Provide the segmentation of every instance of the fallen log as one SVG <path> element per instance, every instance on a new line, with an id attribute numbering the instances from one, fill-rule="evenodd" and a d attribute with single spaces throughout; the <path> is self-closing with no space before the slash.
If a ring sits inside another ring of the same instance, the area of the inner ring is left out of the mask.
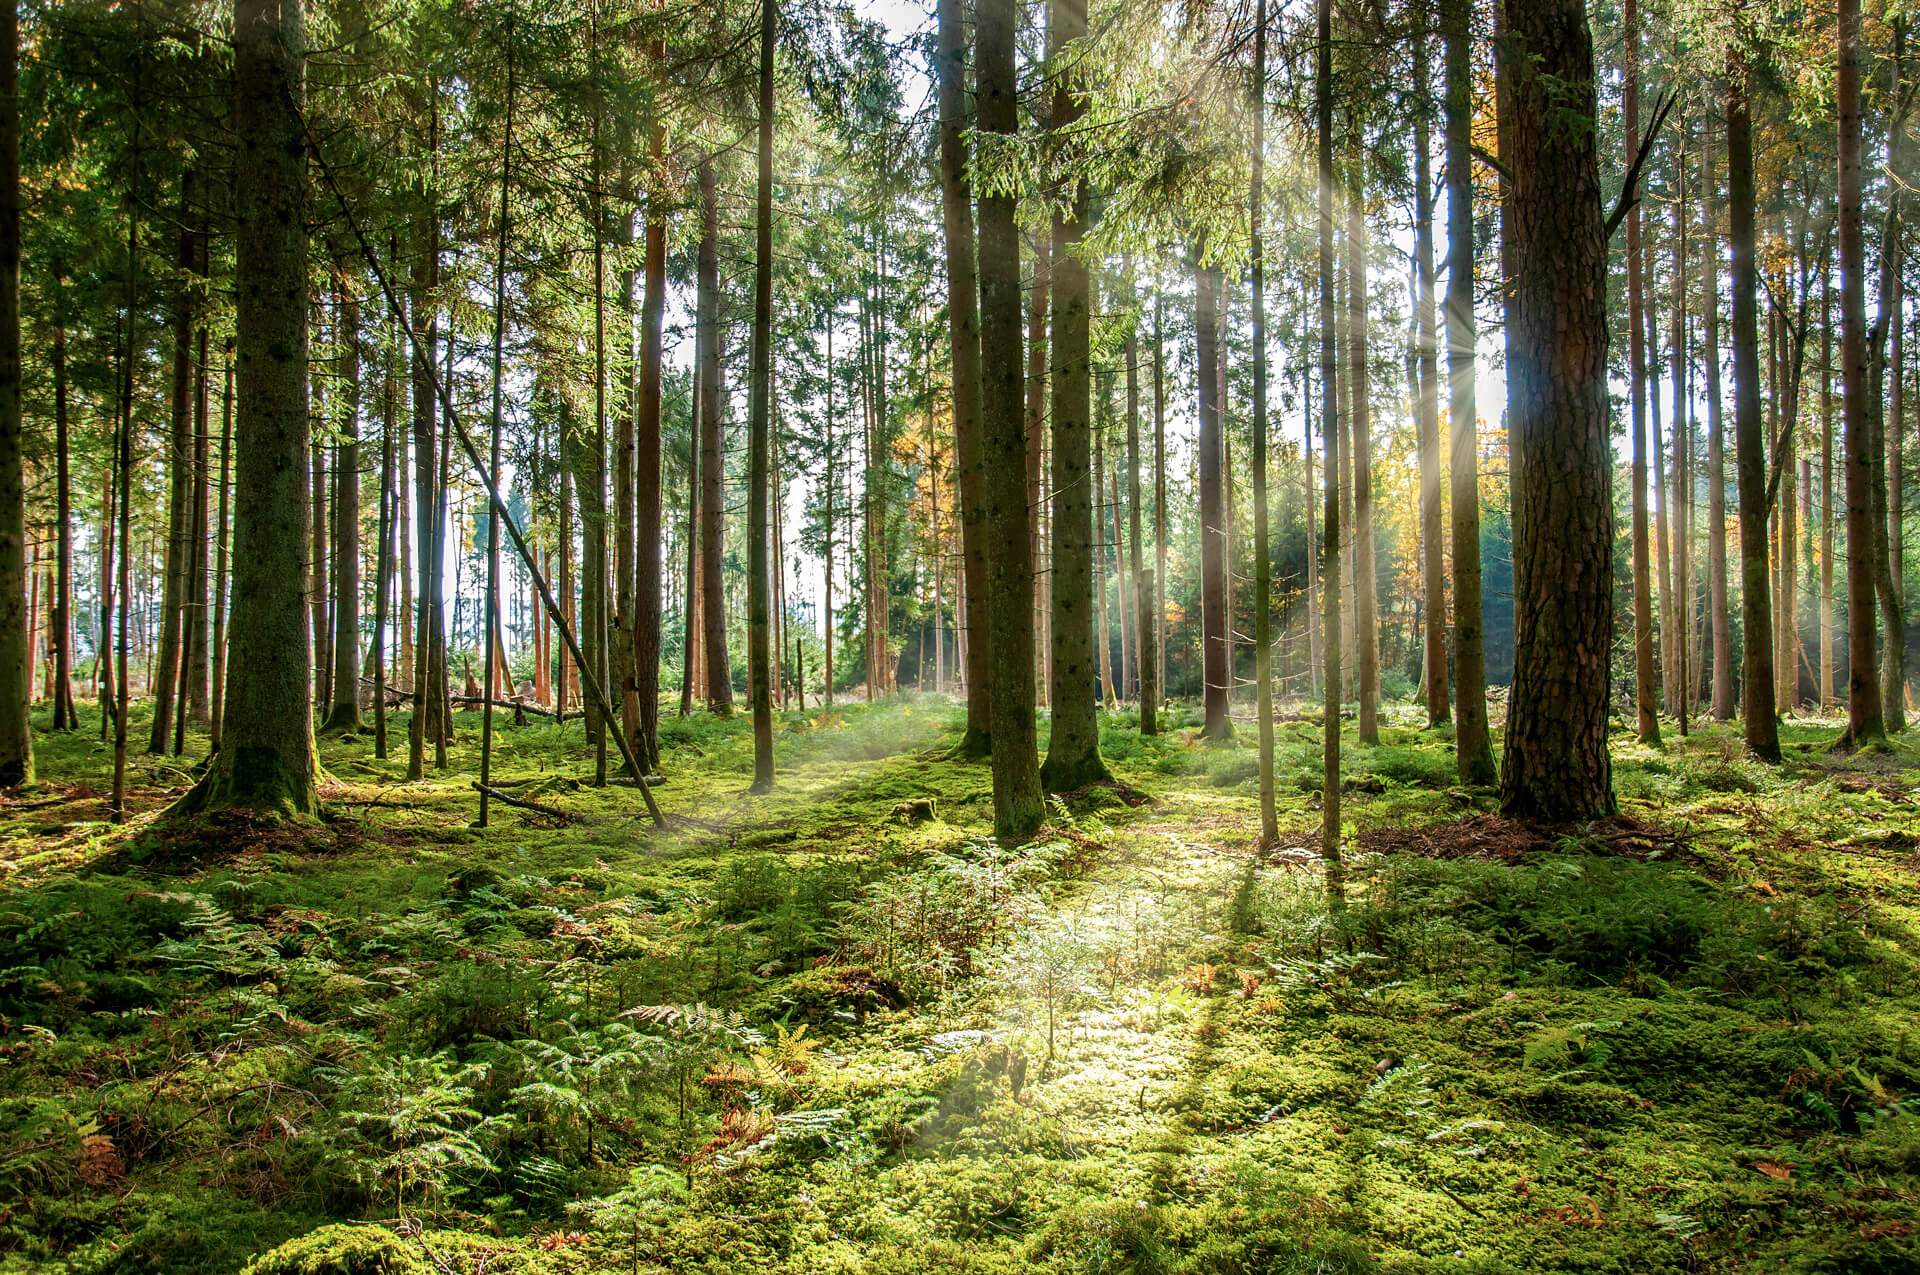
<path id="1" fill-rule="evenodd" d="M 478 792 L 484 793 L 490 799 L 512 807 L 529 811 L 568 824 L 574 822 L 574 816 L 557 808 L 525 799 L 512 796 L 496 788 L 474 781 L 471 786 Z"/>

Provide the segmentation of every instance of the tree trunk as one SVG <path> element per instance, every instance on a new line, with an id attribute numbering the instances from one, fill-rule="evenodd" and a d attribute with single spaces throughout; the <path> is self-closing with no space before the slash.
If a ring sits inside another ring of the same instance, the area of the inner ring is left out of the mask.
<path id="1" fill-rule="evenodd" d="M 1862 234 L 1860 0 L 1840 0 L 1838 11 L 1838 242 L 1842 280 L 1842 410 L 1846 511 L 1849 656 L 1848 724 L 1840 744 L 1847 748 L 1884 746 L 1886 733 L 1871 608 L 1875 594 L 1872 431 L 1864 399 L 1867 388 L 1867 341 L 1864 287 L 1865 255 Z M 1778 755 L 1777 743 L 1768 755 Z"/>
<path id="2" fill-rule="evenodd" d="M 726 638 L 726 606 L 722 575 L 724 494 L 723 423 L 721 416 L 721 335 L 719 322 L 718 225 L 717 197 L 712 157 L 706 157 L 699 168 L 702 227 L 697 266 L 698 283 L 697 318 L 700 340 L 697 392 L 700 396 L 702 508 L 701 512 L 702 618 L 710 711 L 721 716 L 730 716 L 734 702 Z"/>
<path id="3" fill-rule="evenodd" d="M 210 753 L 219 753 L 223 739 L 227 654 L 227 618 L 229 590 L 228 552 L 233 427 L 234 374 L 233 348 L 230 344 L 223 374 L 221 459 L 215 541 L 211 688 Z"/>
<path id="4" fill-rule="evenodd" d="M 778 0 L 762 0 L 759 53 L 758 152 L 754 313 L 750 352 L 749 447 L 748 659 L 752 701 L 755 769 L 751 792 L 770 792 L 774 775 L 770 636 L 769 517 L 771 479 L 772 307 L 772 216 L 774 101 L 774 51 Z"/>
<path id="5" fill-rule="evenodd" d="M 650 130 L 649 154 L 654 183 L 648 194 L 643 236 L 643 278 L 636 439 L 636 510 L 638 533 L 634 625 L 634 662 L 639 711 L 635 756 L 653 773 L 661 766 L 658 729 L 663 621 L 663 536 L 665 525 L 662 488 L 662 354 L 666 281 L 666 215 L 664 194 L 659 185 L 665 163 L 664 124 L 656 118 Z M 655 62 L 664 59 L 664 46 L 655 45 Z"/>
<path id="6" fill-rule="evenodd" d="M 1703 359 L 1705 363 L 1708 419 L 1707 459 L 1709 508 L 1708 601 L 1711 623 L 1712 669 L 1712 714 L 1717 721 L 1730 721 L 1734 715 L 1731 620 L 1727 584 L 1726 494 L 1722 392 L 1722 370 L 1719 351 L 1720 314 L 1719 301 L 1720 238 L 1716 205 L 1717 177 L 1713 161 L 1711 121 L 1702 127 L 1702 227 L 1705 246 L 1701 301 L 1705 322 Z"/>
<path id="7" fill-rule="evenodd" d="M 1157 716 L 1160 688 L 1154 603 L 1158 589 L 1158 577 L 1145 573 L 1142 508 L 1140 417 L 1138 370 L 1138 297 L 1132 286 L 1133 275 L 1129 261 L 1129 298 L 1134 304 L 1135 320 L 1126 330 L 1123 352 L 1126 379 L 1127 449 L 1130 566 L 1135 580 L 1134 599 L 1138 653 L 1140 727 L 1141 735 L 1158 735 Z"/>
<path id="8" fill-rule="evenodd" d="M 186 280 L 196 260 L 190 210 L 193 173 L 189 170 L 181 177 L 176 268 L 169 325 L 173 335 L 170 426 L 167 437 L 168 513 L 160 620 L 161 628 L 158 658 L 153 668 L 154 700 L 147 752 L 161 756 L 168 751 L 180 660 L 182 624 L 181 615 L 190 529 L 192 420 L 192 338 L 194 311 L 192 292 Z"/>
<path id="9" fill-rule="evenodd" d="M 982 440 L 986 461 L 988 600 L 991 666 L 998 671 L 991 688 L 992 768 L 996 835 L 1006 838 L 1024 837 L 1038 827 L 1044 815 L 1037 756 L 1032 596 L 1033 584 L 1022 396 L 1021 295 L 1015 195 L 1010 192 L 981 197 L 979 211 L 979 276 L 981 291 Z M 976 15 L 977 127 L 1011 140 L 1018 127 L 1015 49 L 1019 7 L 1014 0 L 978 0 Z"/>
<path id="10" fill-rule="evenodd" d="M 1823 270 L 1821 309 L 1822 348 L 1821 361 L 1821 473 L 1820 524 L 1821 528 L 1819 606 L 1821 660 L 1820 669 L 1820 703 L 1823 711 L 1830 711 L 1836 702 L 1834 685 L 1835 663 L 1834 639 L 1833 564 L 1835 546 L 1832 387 L 1832 367 L 1833 363 L 1831 273 Z"/>
<path id="11" fill-rule="evenodd" d="M 1069 792 L 1110 777 L 1099 752 L 1097 691 L 1095 685 L 1093 548 L 1097 474 L 1092 469 L 1090 452 L 1092 371 L 1090 270 L 1081 250 L 1090 201 L 1086 181 L 1076 178 L 1064 209 L 1056 210 L 1052 227 L 1052 486 L 1054 493 L 1051 538 L 1051 669 L 1052 733 L 1040 781 L 1049 792 Z M 1074 0 L 1049 0 L 1048 62 L 1068 56 L 1068 48 L 1086 35 L 1086 10 Z M 1062 74 L 1053 91 L 1050 123 L 1057 139 L 1070 135 L 1086 108 L 1076 76 Z M 1000 604 L 997 592 L 989 606 Z"/>
<path id="12" fill-rule="evenodd" d="M 1251 190 L 1249 201 L 1253 359 L 1252 475 L 1254 507 L 1254 638 L 1261 825 L 1260 846 L 1275 847 L 1279 839 L 1275 793 L 1274 714 L 1270 624 L 1271 602 L 1268 490 L 1267 485 L 1267 344 L 1263 242 L 1267 18 L 1266 0 L 1256 0 L 1252 94 Z"/>
<path id="13" fill-rule="evenodd" d="M 1374 532 L 1367 305 L 1368 285 L 1368 243 L 1364 199 L 1364 153 L 1357 121 L 1350 132 L 1347 213 L 1348 274 L 1349 408 L 1353 445 L 1354 581 L 1357 713 L 1357 741 L 1372 746 L 1379 744 L 1379 652 Z"/>
<path id="14" fill-rule="evenodd" d="M 1779 758 L 1774 701 L 1770 575 L 1767 556 L 1766 455 L 1759 382 L 1758 283 L 1754 221 L 1755 207 L 1748 70 L 1742 62 L 1729 65 L 1726 111 L 1728 136 L 1729 218 L 1732 264 L 1732 320 L 1734 352 L 1736 475 L 1739 500 L 1742 590 L 1742 678 L 1746 744 L 1755 755 L 1769 762 Z"/>
<path id="15" fill-rule="evenodd" d="M 1163 336 L 1164 300 L 1157 268 L 1155 274 L 1153 388 L 1155 488 L 1155 588 L 1153 596 L 1157 685 L 1164 695 L 1167 684 L 1166 667 L 1166 617 L 1165 595 L 1167 576 L 1167 487 L 1166 480 L 1164 346 Z"/>
<path id="16" fill-rule="evenodd" d="M 505 116 L 501 147 L 501 167 L 494 281 L 488 474 L 497 482 L 501 467 L 504 342 L 506 327 L 506 258 L 511 221 L 512 151 L 516 80 L 510 14 L 507 27 Z M 492 791 L 492 762 L 494 735 L 494 703 L 503 691 L 496 684 L 496 670 L 505 658 L 501 637 L 500 560 L 500 510 L 487 507 L 486 576 L 483 600 L 484 660 L 482 703 L 482 743 L 480 765 L 478 827 L 488 826 Z"/>
<path id="17" fill-rule="evenodd" d="M 72 694 L 73 620 L 73 562 L 71 466 L 69 430 L 69 382 L 67 365 L 64 280 L 56 266 L 53 276 L 55 317 L 51 355 L 54 386 L 56 474 L 56 521 L 57 555 L 53 614 L 54 730 L 78 729 L 79 721 Z M 12 95 L 7 87 L 14 44 L 4 26 L 0 29 L 0 123 L 0 183 L 7 182 L 5 130 L 17 127 Z M 0 290 L 14 286 L 18 275 L 6 276 L 4 246 L 0 244 Z M 10 338 L 0 330 L 0 378 L 5 376 L 5 342 Z M 5 235 L 4 211 L 0 211 L 0 236 Z M 15 5 L 9 0 L 4 12 L 15 13 Z M 0 210 L 5 208 L 5 192 L 0 190 Z M 5 411 L 5 399 L 0 397 L 0 412 Z M 4 293 L 0 291 L 0 306 L 4 306 Z M 4 313 L 0 313 L 0 326 L 5 324 Z M 10 21 L 0 14 L 0 24 Z"/>
<path id="18" fill-rule="evenodd" d="M 1446 316 L 1449 361 L 1451 456 L 1451 527 L 1455 613 L 1456 769 L 1463 784 L 1486 786 L 1497 781 L 1486 711 L 1477 455 L 1478 450 L 1475 390 L 1475 324 L 1473 308 L 1473 196 L 1470 153 L 1472 112 L 1470 0 L 1447 0 L 1446 43 L 1446 124 L 1449 250 Z"/>
<path id="19" fill-rule="evenodd" d="M 1644 347 L 1640 210 L 1635 205 L 1626 215 L 1626 255 L 1632 450 L 1632 515 L 1631 537 L 1637 732 L 1642 743 L 1658 744 L 1660 733 L 1655 703 L 1656 687 L 1651 589 L 1652 568 L 1649 544 L 1646 415 L 1646 353 Z M 1639 25 L 1637 0 L 1624 0 L 1623 101 L 1624 166 L 1630 171 L 1637 157 L 1640 140 L 1639 103 Z"/>
<path id="20" fill-rule="evenodd" d="M 233 609 L 230 631 L 234 673 L 227 686 L 223 744 L 204 778 L 175 806 L 179 812 L 238 806 L 266 815 L 310 817 L 316 806 L 310 679 L 312 654 L 300 607 L 307 511 L 304 462 L 308 446 L 307 333 L 308 307 L 304 110 L 304 36 L 301 7 L 287 0 L 235 0 L 234 119 L 238 170 L 248 175 L 236 190 L 237 469 Z"/>
<path id="21" fill-rule="evenodd" d="M 355 734 L 359 729 L 359 609 L 361 582 L 359 563 L 360 481 L 359 417 L 360 413 L 360 306 L 345 271 L 336 275 L 336 338 L 340 353 L 339 384 L 341 442 L 336 450 L 334 494 L 333 611 L 331 704 L 322 730 Z"/>
<path id="22" fill-rule="evenodd" d="M 1434 260 L 1430 125 L 1428 98 L 1429 50 L 1423 33 L 1414 52 L 1415 168 L 1415 239 L 1417 350 L 1416 430 L 1420 480 L 1420 511 L 1425 652 L 1424 661 L 1428 724 L 1431 728 L 1451 720 L 1446 644 L 1445 550 L 1441 540 L 1443 508 L 1438 418 L 1438 362 L 1436 344 L 1436 285 Z M 1311 523 L 1311 458 L 1309 454 L 1309 519 Z M 1313 555 L 1309 526 L 1309 561 Z"/>
<path id="23" fill-rule="evenodd" d="M 25 476 L 21 404 L 20 311 L 20 220 L 18 66 L 18 21 L 16 0 L 7 0 L 0 12 L 0 789 L 25 785 L 34 779 L 34 762 L 29 724 L 32 673 L 25 611 L 26 571 Z"/>
<path id="24" fill-rule="evenodd" d="M 965 757 L 984 757 L 990 749 L 990 643 L 984 639 L 988 628 L 985 550 L 986 460 L 980 434 L 980 339 L 973 217 L 968 179 L 966 59 L 962 0 L 938 0 L 939 146 L 952 387 L 952 411 L 959 476 L 964 606 L 960 625 L 970 637 L 965 670 L 967 724 L 958 752 Z"/>
<path id="25" fill-rule="evenodd" d="M 1338 355 L 1336 339 L 1333 250 L 1332 69 L 1331 0 L 1318 0 L 1315 90 L 1317 167 L 1319 352 L 1325 468 L 1329 478 L 1338 473 L 1339 437 L 1337 394 Z M 1325 548 L 1323 610 L 1324 629 L 1322 826 L 1320 847 L 1330 905 L 1339 909 L 1344 903 L 1345 872 L 1341 849 L 1340 710 L 1341 657 L 1340 570 L 1340 501 L 1336 482 L 1326 483 L 1323 544 Z"/>
<path id="26" fill-rule="evenodd" d="M 1512 328 L 1508 335 L 1509 414 L 1521 452 L 1513 514 L 1516 615 L 1515 665 L 1504 744 L 1503 809 L 1512 814 L 1559 822 L 1597 818 L 1614 812 L 1607 733 L 1613 615 L 1613 499 L 1607 392 L 1607 241 L 1602 212 L 1595 129 L 1561 123 L 1568 112 L 1590 120 L 1598 118 L 1591 34 L 1582 0 L 1505 0 L 1509 42 L 1502 52 L 1511 104 L 1511 186 Z"/>
<path id="27" fill-rule="evenodd" d="M 1228 710 L 1231 678 L 1227 632 L 1225 501 L 1223 488 L 1216 307 L 1220 284 L 1220 268 L 1204 262 L 1205 241 L 1196 246 L 1196 294 L 1195 327 L 1199 405 L 1198 461 L 1200 509 L 1202 624 L 1205 731 L 1208 739 L 1225 740 L 1234 734 Z"/>

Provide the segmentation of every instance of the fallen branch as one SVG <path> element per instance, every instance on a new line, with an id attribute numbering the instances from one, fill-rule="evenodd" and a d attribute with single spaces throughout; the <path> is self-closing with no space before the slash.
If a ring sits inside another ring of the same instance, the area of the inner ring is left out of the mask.
<path id="1" fill-rule="evenodd" d="M 505 700 L 496 698 L 491 701 L 496 708 L 528 713 L 550 718 L 554 716 L 554 711 L 519 700 Z M 481 705 L 486 702 L 481 696 L 453 695 L 449 697 L 451 703 L 473 706 Z"/>
<path id="2" fill-rule="evenodd" d="M 574 817 L 557 808 L 521 798 L 514 797 L 496 788 L 473 781 L 472 787 L 490 798 L 509 806 L 537 813 L 565 824 L 574 822 Z"/>

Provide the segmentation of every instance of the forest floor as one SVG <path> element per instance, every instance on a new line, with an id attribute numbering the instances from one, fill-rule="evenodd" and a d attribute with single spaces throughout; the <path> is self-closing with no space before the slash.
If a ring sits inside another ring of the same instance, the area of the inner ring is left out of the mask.
<path id="1" fill-rule="evenodd" d="M 104 823 L 110 755 L 94 731 L 40 738 L 40 785 L 0 806 L 0 1271 L 410 1275 L 627 1272 L 1917 1271 L 1920 1255 L 1920 740 L 1862 759 L 1827 754 L 1838 721 L 1791 720 L 1785 766 L 1751 764 L 1725 726 L 1647 749 L 1615 735 L 1621 819 L 1551 837 L 1497 818 L 1491 794 L 1456 787 L 1449 738 L 1397 707 L 1377 748 L 1347 747 L 1348 908 L 1328 912 L 1317 864 L 1320 726 L 1296 715 L 1279 724 L 1282 849 L 1255 858 L 1257 754 L 1250 743 L 1207 745 L 1181 715 L 1154 740 L 1114 713 L 1102 739 L 1119 783 L 1061 801 L 1032 845 L 993 844 L 987 765 L 950 759 L 959 709 L 928 697 L 783 716 L 776 793 L 747 797 L 752 743 L 746 721 L 663 720 L 665 832 L 651 828 L 633 788 L 595 788 L 581 726 L 504 728 L 495 773 L 510 794 L 558 813 L 495 806 L 491 828 L 474 829 L 478 719 L 463 714 L 448 772 L 405 783 L 403 718 L 384 762 L 366 737 L 322 740 L 324 823 L 268 830 L 231 818 L 168 828 L 157 815 L 190 779 L 175 763 L 135 757 L 130 826 Z"/>

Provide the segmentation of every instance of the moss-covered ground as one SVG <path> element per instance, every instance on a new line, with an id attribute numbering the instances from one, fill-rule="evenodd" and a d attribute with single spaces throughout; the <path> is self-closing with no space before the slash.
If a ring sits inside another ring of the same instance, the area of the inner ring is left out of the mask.
<path id="1" fill-rule="evenodd" d="M 1206 746 L 1181 717 L 1157 740 L 1115 714 L 1102 735 L 1120 784 L 1073 796 L 1030 846 L 992 844 L 987 766 L 948 758 L 959 710 L 930 697 L 784 716 L 775 794 L 747 797 L 752 742 L 745 722 L 666 719 L 662 832 L 630 788 L 590 786 L 591 752 L 578 723 L 504 728 L 494 774 L 518 800 L 475 829 L 476 719 L 463 716 L 448 772 L 405 783 L 402 718 L 384 762 L 366 738 L 322 740 L 324 823 L 263 828 L 232 817 L 167 827 L 157 815 L 191 780 L 175 763 L 135 757 L 130 825 L 104 822 L 110 755 L 93 731 L 41 738 L 40 784 L 0 809 L 0 1271 L 445 1275 L 586 1272 L 1913 1271 L 1920 1263 L 1920 745 L 1853 760 L 1826 753 L 1838 721 L 1793 720 L 1783 767 L 1748 763 L 1726 726 L 1614 751 L 1622 819 L 1547 836 L 1497 819 L 1490 794 L 1457 788 L 1447 739 L 1396 709 L 1379 748 L 1348 747 L 1344 804 L 1351 902 L 1330 913 L 1317 866 L 1319 725 L 1283 720 L 1277 762 L 1285 846 L 1255 858 L 1257 756 L 1249 745 Z"/>

